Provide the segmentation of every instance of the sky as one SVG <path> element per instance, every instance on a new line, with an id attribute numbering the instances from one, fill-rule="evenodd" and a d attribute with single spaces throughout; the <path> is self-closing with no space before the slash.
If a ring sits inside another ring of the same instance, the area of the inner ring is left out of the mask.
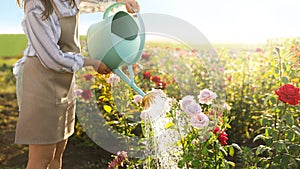
<path id="1" fill-rule="evenodd" d="M 272 38 L 300 37 L 300 9 L 300 0 L 138 0 L 141 7 L 141 13 L 159 13 L 174 16 L 184 20 L 198 28 L 207 38 L 211 43 L 263 43 Z M 0 13 L 0 34 L 13 33 L 24 33 L 21 26 L 21 22 L 24 15 L 22 10 L 17 5 L 15 0 L 1 0 Z M 95 13 L 93 14 L 82 14 L 81 17 L 79 31 L 81 35 L 86 34 L 87 30 L 91 24 L 98 22 L 102 15 L 102 13 Z"/>

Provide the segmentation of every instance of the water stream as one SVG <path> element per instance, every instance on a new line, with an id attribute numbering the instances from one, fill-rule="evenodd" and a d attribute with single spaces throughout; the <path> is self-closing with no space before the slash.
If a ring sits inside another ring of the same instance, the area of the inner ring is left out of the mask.
<path id="1" fill-rule="evenodd" d="M 145 126 L 144 131 L 147 143 L 146 142 L 148 152 L 147 152 L 150 157 L 153 161 L 145 160 L 144 168 L 152 168 L 154 167 L 160 169 L 172 169 L 177 168 L 177 164 L 180 157 L 180 150 L 178 146 L 176 146 L 176 142 L 179 142 L 180 136 L 178 132 L 174 130 L 170 129 L 166 129 L 166 125 L 172 120 L 170 118 L 166 117 L 166 113 L 170 110 L 169 104 L 169 100 L 163 92 L 159 90 L 153 91 L 152 90 L 153 94 L 150 100 L 150 105 L 147 105 L 148 108 L 142 112 L 141 116 L 144 121 Z"/>

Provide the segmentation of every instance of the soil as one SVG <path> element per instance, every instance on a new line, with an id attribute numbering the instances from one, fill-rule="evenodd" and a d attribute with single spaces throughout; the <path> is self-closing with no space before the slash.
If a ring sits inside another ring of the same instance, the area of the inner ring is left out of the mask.
<path id="1" fill-rule="evenodd" d="M 15 127 L 18 115 L 18 109 L 16 97 L 15 93 L 2 93 L 0 96 L 0 169 L 25 169 L 26 163 L 27 163 L 28 147 L 23 145 L 18 145 L 14 144 Z M 74 135 L 70 137 L 66 150 L 64 154 L 63 163 L 63 169 L 102 169 L 107 168 L 107 163 L 112 160 L 112 154 L 102 149 L 96 145 L 90 140 L 86 136 L 83 140 L 82 136 L 79 136 Z"/>

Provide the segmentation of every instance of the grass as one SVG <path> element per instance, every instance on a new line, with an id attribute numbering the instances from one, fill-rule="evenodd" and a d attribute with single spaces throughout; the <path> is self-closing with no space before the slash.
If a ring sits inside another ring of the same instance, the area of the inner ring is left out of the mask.
<path id="1" fill-rule="evenodd" d="M 0 34 L 0 55 L 1 57 L 6 56 L 4 57 L 17 56 L 22 55 L 23 50 L 26 48 L 27 42 L 26 36 L 23 34 Z"/>

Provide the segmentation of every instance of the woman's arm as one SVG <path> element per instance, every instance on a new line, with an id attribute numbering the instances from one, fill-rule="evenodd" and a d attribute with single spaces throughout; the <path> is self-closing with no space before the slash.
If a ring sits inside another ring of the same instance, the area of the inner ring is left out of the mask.
<path id="1" fill-rule="evenodd" d="M 50 19 L 42 20 L 41 17 L 42 10 L 37 7 L 32 8 L 26 13 L 26 17 L 23 22 L 25 30 L 27 37 L 35 51 L 41 62 L 45 67 L 57 71 L 62 72 L 60 71 L 74 72 L 81 68 L 84 62 L 83 57 L 79 54 L 72 53 L 68 53 L 61 51 L 55 40 L 55 35 L 53 31 L 55 31 L 53 27 Z"/>
<path id="2" fill-rule="evenodd" d="M 136 0 L 79 0 L 80 6 L 79 6 L 81 13 L 88 13 L 99 12 L 103 12 L 105 11 L 107 7 L 116 2 L 126 2 L 126 8 L 128 12 L 133 13 L 134 13 L 130 6 L 132 6 L 135 10 L 139 11 L 140 9 L 139 5 Z"/>

